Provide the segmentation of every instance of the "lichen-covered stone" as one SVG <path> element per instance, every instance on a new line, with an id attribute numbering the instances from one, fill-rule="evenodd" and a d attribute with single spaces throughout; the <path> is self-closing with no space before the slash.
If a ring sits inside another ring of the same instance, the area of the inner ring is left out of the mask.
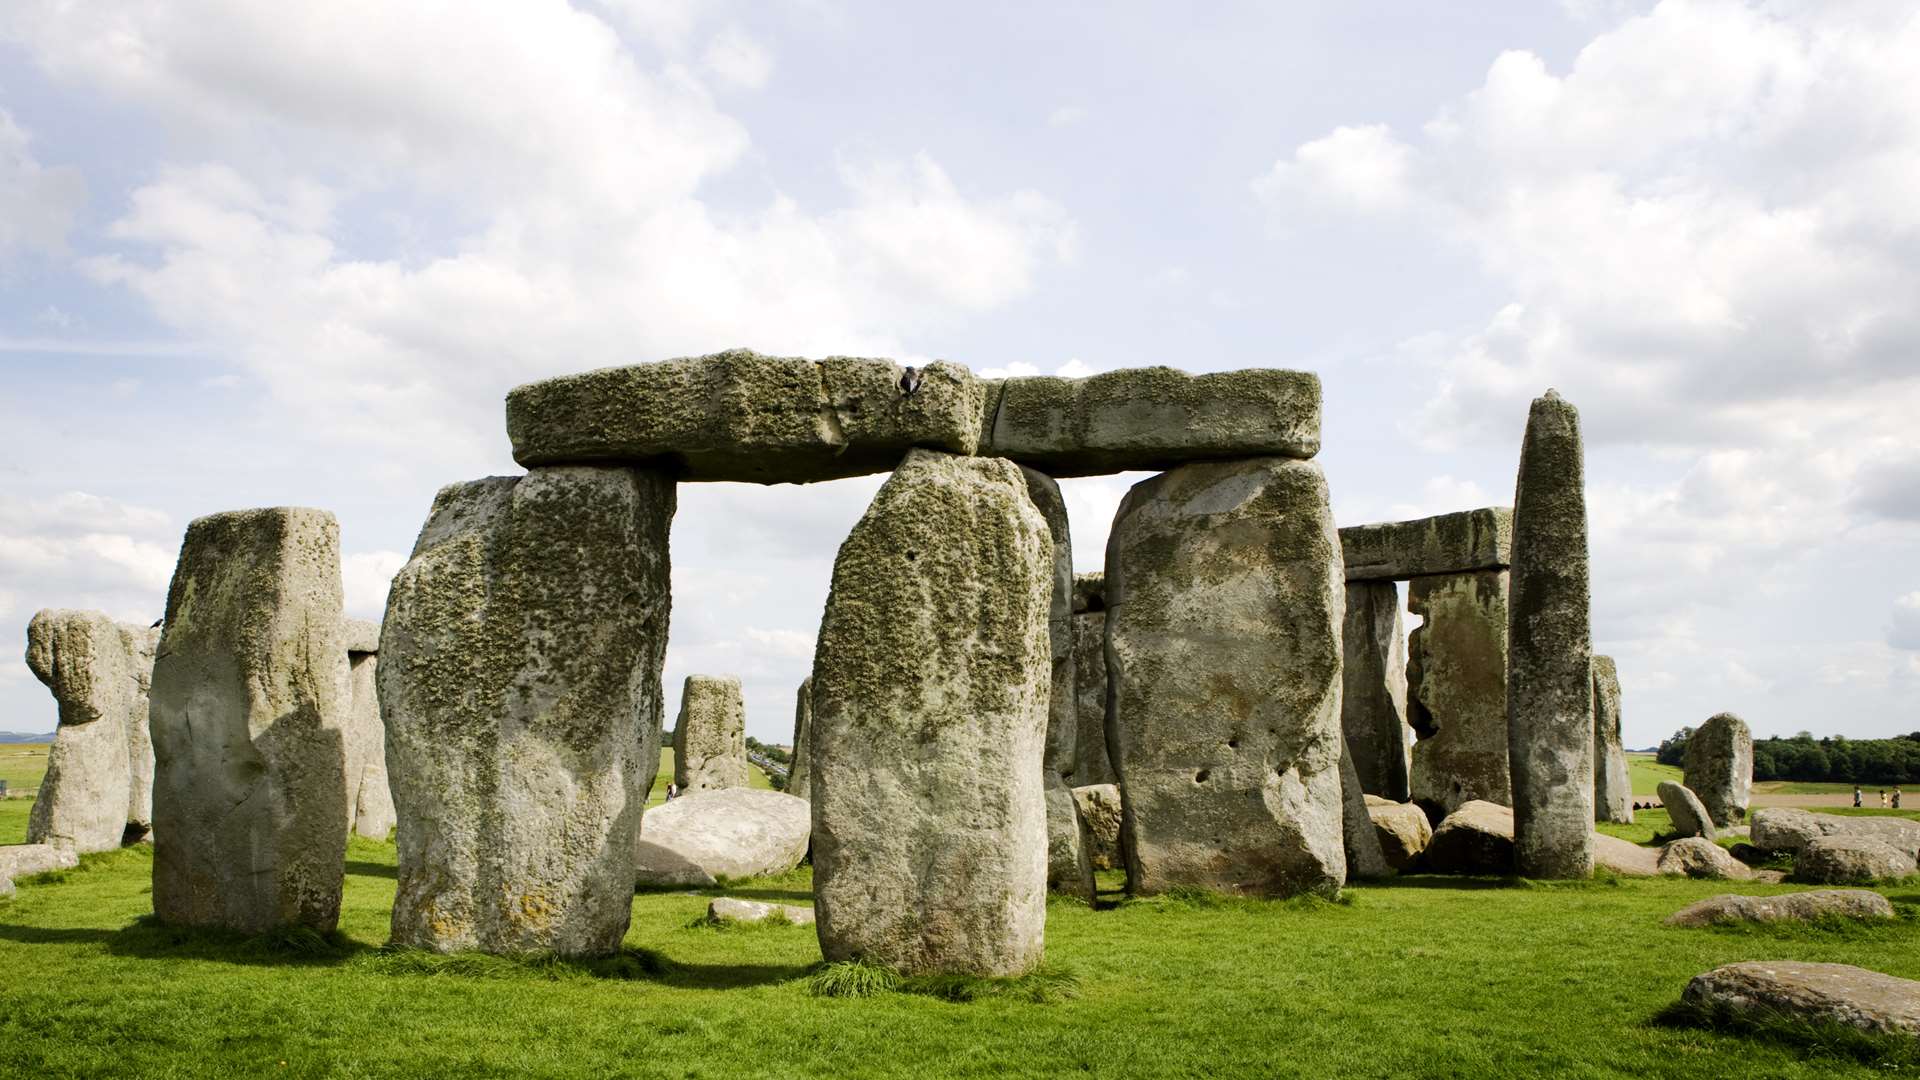
<path id="1" fill-rule="evenodd" d="M 152 755 L 148 734 L 148 692 L 157 631 L 114 621 L 100 612 L 48 608 L 37 613 L 28 625 L 26 659 L 29 669 L 54 695 L 58 708 L 58 722 L 43 778 L 28 818 L 27 843 L 60 845 L 83 853 L 119 848 L 132 823 L 142 833 L 150 819 Z"/>
<path id="2" fill-rule="evenodd" d="M 155 752 L 153 902 L 157 916 L 170 924 L 217 926 L 253 934 L 289 924 L 330 932 L 337 923 L 342 888 L 347 814 L 342 724 L 350 709 L 349 666 L 341 626 L 342 589 L 338 526 L 332 514 L 314 509 L 278 508 L 221 513 L 197 519 L 188 526 L 172 581 L 151 683 L 151 731 Z"/>
<path id="3" fill-rule="evenodd" d="M 1410 797 L 1435 819 L 1443 818 L 1469 801 L 1482 800 L 1508 806 L 1511 800 L 1506 705 L 1507 688 L 1508 576 L 1504 570 L 1414 578 L 1408 585 L 1409 611 L 1423 617 L 1423 624 L 1411 633 L 1408 654 L 1407 716 L 1417 738 L 1411 752 Z"/>
<path id="4" fill-rule="evenodd" d="M 1347 581 L 1395 580 L 1424 576 L 1507 569 L 1511 565 L 1512 517 L 1510 509 L 1497 507 L 1458 512 L 1406 521 L 1349 526 L 1339 530 Z"/>
<path id="5" fill-rule="evenodd" d="M 379 650 L 380 623 L 376 621 L 353 618 L 344 619 L 342 629 L 344 646 L 350 655 L 356 653 L 377 654 Z"/>
<path id="6" fill-rule="evenodd" d="M 786 789 L 786 793 L 805 799 L 811 799 L 811 769 L 810 762 L 812 683 L 810 676 L 800 684 L 796 697 L 795 726 Z"/>
<path id="7" fill-rule="evenodd" d="M 1692 978 L 1681 998 L 1688 1005 L 1718 1016 L 1748 1017 L 1760 1023 L 1776 1024 L 1784 1017 L 1800 1021 L 1851 1027 L 1881 1035 L 1910 1037 L 1920 1043 L 1920 983 L 1844 964 L 1781 961 L 1759 961 L 1730 964 Z"/>
<path id="8" fill-rule="evenodd" d="M 348 826 L 354 833 L 372 839 L 385 840 L 397 823 L 386 766 L 384 724 L 381 718 L 377 689 L 379 623 L 349 618 L 344 627 L 350 668 L 351 704 L 344 728 Z"/>
<path id="9" fill-rule="evenodd" d="M 1674 827 L 1674 834 L 1680 837 L 1700 837 L 1710 841 L 1718 840 L 1718 833 L 1709 815 L 1694 792 L 1683 785 L 1669 781 L 1661 781 L 1657 787 L 1657 794 Z"/>
<path id="10" fill-rule="evenodd" d="M 1111 785 L 1118 781 L 1108 751 L 1106 720 L 1108 679 L 1105 649 L 1105 620 L 1104 575 L 1098 572 L 1075 575 L 1073 628 L 1076 717 L 1075 763 L 1072 781 L 1075 786 Z"/>
<path id="11" fill-rule="evenodd" d="M 1878 839 L 1857 835 L 1832 835 L 1815 837 L 1807 841 L 1795 857 L 1793 877 L 1796 881 L 1820 884 L 1870 884 L 1874 882 L 1908 877 L 1916 872 L 1916 862 L 1912 855 Z"/>
<path id="12" fill-rule="evenodd" d="M 1753 877 L 1753 872 L 1722 847 L 1710 840 L 1696 836 L 1673 841 L 1663 846 L 1659 855 L 1658 868 L 1660 874 L 1696 878 L 1745 880 Z"/>
<path id="13" fill-rule="evenodd" d="M 1621 689 L 1615 662 L 1611 657 L 1595 655 L 1593 659 L 1595 785 L 1594 794 L 1596 820 L 1624 824 L 1633 823 L 1633 802 L 1629 767 L 1622 739 Z"/>
<path id="14" fill-rule="evenodd" d="M 1048 889 L 1091 898 L 1095 892 L 1086 825 L 1081 821 L 1071 789 L 1077 762 L 1078 710 L 1073 633 L 1074 578 L 1069 524 L 1065 503 L 1056 480 L 1036 470 L 1022 466 L 1021 471 L 1030 499 L 1047 523 L 1053 554 L 1052 593 L 1049 610 L 1049 633 L 1051 666 L 1050 695 L 1043 777 L 1048 829 Z"/>
<path id="15" fill-rule="evenodd" d="M 964 367 L 939 361 L 921 370 L 918 390 L 909 396 L 899 386 L 902 368 L 890 360 L 836 357 L 819 360 L 765 356 L 744 349 L 711 355 L 590 371 L 519 386 L 507 396 L 507 425 L 516 460 L 524 466 L 618 462 L 659 465 L 683 480 L 802 483 L 889 471 L 911 447 L 927 447 L 968 455 L 979 449 L 985 390 Z"/>
<path id="16" fill-rule="evenodd" d="M 1736 895 L 1715 896 L 1692 904 L 1664 920 L 1668 926 L 1693 927 L 1750 922 L 1810 921 L 1829 917 L 1864 920 L 1893 919 L 1896 913 L 1890 901 L 1881 893 L 1858 889 L 1807 891 L 1767 897 Z"/>
<path id="17" fill-rule="evenodd" d="M 738 879 L 786 872 L 797 866 L 808 850 L 811 814 L 806 801 L 786 793 L 741 787 L 696 791 L 649 810 L 635 845 L 635 872 L 638 885 L 709 887 L 721 878 Z"/>
<path id="18" fill-rule="evenodd" d="M 1317 465 L 1282 457 L 1183 466 L 1135 485 L 1122 502 L 1111 532 L 1106 560 L 1107 646 L 1111 699 L 1108 736 L 1126 802 L 1123 838 L 1131 892 L 1152 893 L 1183 886 L 1267 895 L 1336 894 L 1346 878 L 1340 762 L 1341 629 L 1345 592 L 1325 481 Z"/>
<path id="19" fill-rule="evenodd" d="M 1004 975 L 1027 971 L 1042 959 L 1047 867 L 1047 835 L 1042 776 L 1052 671 L 1049 617 L 1054 567 L 1050 533 L 1012 462 L 911 451 L 881 489 L 838 553 L 815 656 L 812 748 L 814 879 L 821 951 L 830 962 L 858 958 L 902 970 Z"/>
<path id="20" fill-rule="evenodd" d="M 1406 719 L 1407 673 L 1406 643 L 1397 586 L 1393 581 L 1352 583 L 1347 584 L 1343 642 L 1342 727 L 1363 792 L 1401 803 L 1409 798 L 1410 732 Z"/>
<path id="21" fill-rule="evenodd" d="M 1120 845 L 1121 822 L 1123 813 L 1121 796 L 1118 785 L 1107 783 L 1075 787 L 1073 791 L 1081 818 L 1088 830 L 1090 861 L 1095 870 L 1111 870 L 1125 868 Z"/>
<path id="22" fill-rule="evenodd" d="M 1796 808 L 1770 807 L 1755 810 L 1750 836 L 1754 845 L 1767 851 L 1797 853 L 1810 841 L 1821 836 L 1856 836 L 1879 840 L 1911 856 L 1920 857 L 1920 821 L 1890 816 L 1849 816 L 1815 813 Z"/>
<path id="23" fill-rule="evenodd" d="M 675 505 L 674 484 L 656 471 L 562 466 L 442 488 L 405 568 L 393 579 L 383 630 L 378 675 L 393 796 L 398 810 L 398 889 L 391 918 L 394 944 L 443 951 L 606 953 L 618 948 L 627 927 L 634 880 L 633 850 L 646 794 L 658 763 L 662 704 L 660 677 L 670 615 L 668 529 Z"/>
<path id="24" fill-rule="evenodd" d="M 1512 568 L 1509 595 L 1508 686 L 1509 763 L 1514 807 L 1516 869 L 1524 876 L 1549 879 L 1585 878 L 1593 871 L 1594 773 L 1594 720 L 1587 523 L 1583 451 L 1578 412 L 1551 390 L 1532 404 L 1522 445 L 1513 516 Z"/>
<path id="25" fill-rule="evenodd" d="M 1397 871 L 1406 871 L 1415 865 L 1432 839 L 1433 829 L 1425 813 L 1415 804 L 1394 802 L 1376 797 L 1367 797 L 1366 807 L 1385 861 L 1389 867 Z"/>
<path id="26" fill-rule="evenodd" d="M 673 738 L 675 784 L 682 793 L 747 786 L 748 780 L 744 727 L 744 700 L 739 678 L 693 675 L 685 680 Z"/>
<path id="27" fill-rule="evenodd" d="M 1748 725 L 1735 714 L 1721 712 L 1695 730 L 1687 740 L 1683 760 L 1686 785 L 1696 793 L 1715 824 L 1722 827 L 1733 825 L 1744 819 L 1749 805 L 1753 766 L 1753 739 Z"/>
<path id="28" fill-rule="evenodd" d="M 1459 874 L 1511 874 L 1514 867 L 1513 842 L 1513 816 L 1510 808 L 1482 800 L 1471 800 L 1451 812 L 1434 831 L 1424 855 L 1425 868 L 1436 873 Z"/>
<path id="29" fill-rule="evenodd" d="M 1314 373 L 1275 369 L 1253 369 L 1192 375 L 1166 366 L 1112 371 L 1080 379 L 1041 376 L 1008 378 L 1001 386 L 990 429 L 982 432 L 981 453 L 1010 458 L 1059 478 L 1137 470 L 1165 470 L 1184 463 L 1272 456 L 1305 459 L 1313 457 L 1320 447 L 1321 383 Z"/>

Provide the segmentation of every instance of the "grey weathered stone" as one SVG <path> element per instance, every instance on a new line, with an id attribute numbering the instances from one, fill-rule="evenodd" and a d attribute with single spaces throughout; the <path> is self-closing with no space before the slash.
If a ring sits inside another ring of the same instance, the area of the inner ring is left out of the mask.
<path id="1" fill-rule="evenodd" d="M 816 923 L 813 909 L 799 906 L 771 904 L 721 896 L 710 901 L 707 914 L 709 919 L 716 922 L 760 923 L 776 919 L 790 924 L 810 926 Z"/>
<path id="2" fill-rule="evenodd" d="M 821 948 L 828 961 L 859 958 L 899 969 L 1001 975 L 1028 971 L 1043 957 L 1047 837 L 1042 775 L 1051 675 L 1049 616 L 1054 566 L 1050 535 L 1012 462 L 915 450 L 895 470 L 839 550 L 815 656 L 812 751 L 814 878 Z"/>
<path id="3" fill-rule="evenodd" d="M 1081 821 L 1071 789 L 1077 765 L 1078 710 L 1073 631 L 1074 577 L 1069 524 L 1065 503 L 1056 480 L 1024 465 L 1020 470 L 1030 499 L 1047 523 L 1053 562 L 1049 625 L 1051 676 L 1043 777 L 1048 831 L 1048 889 L 1091 899 L 1095 891 L 1086 824 Z"/>
<path id="4" fill-rule="evenodd" d="M 1505 570 L 1415 578 L 1408 584 L 1409 610 L 1425 619 L 1412 633 L 1409 646 L 1407 716 L 1417 738 L 1411 753 L 1410 797 L 1434 818 L 1442 818 L 1468 801 L 1481 800 L 1507 805 L 1512 801 L 1508 762 L 1507 686 L 1508 576 Z"/>
<path id="5" fill-rule="evenodd" d="M 786 789 L 786 793 L 805 799 L 811 799 L 811 776 L 810 753 L 812 710 L 812 681 L 810 676 L 800 684 L 796 697 L 795 726 Z"/>
<path id="6" fill-rule="evenodd" d="M 1747 724 L 1732 713 L 1720 713 L 1711 718 L 1692 733 L 1686 743 L 1683 762 L 1686 785 L 1696 793 L 1717 826 L 1726 827 L 1745 818 L 1749 802 L 1753 767 L 1753 739 Z"/>
<path id="7" fill-rule="evenodd" d="M 1667 926 L 1696 927 L 1745 922 L 1809 921 L 1828 917 L 1867 920 L 1896 918 L 1896 913 L 1890 901 L 1881 893 L 1859 889 L 1807 891 L 1767 897 L 1736 895 L 1720 895 L 1696 902 L 1663 920 Z"/>
<path id="8" fill-rule="evenodd" d="M 1269 895 L 1336 894 L 1346 877 L 1340 761 L 1341 629 L 1345 592 L 1325 481 L 1317 465 L 1280 458 L 1187 465 L 1135 485 L 1123 500 L 1110 535 L 1106 561 L 1108 668 L 1111 690 L 1108 734 L 1125 801 L 1123 838 L 1131 892 L 1152 894 L 1180 885 Z"/>
<path id="9" fill-rule="evenodd" d="M 1483 800 L 1472 800 L 1461 805 L 1448 815 L 1434 831 L 1424 853 L 1424 867 L 1436 873 L 1472 874 L 1511 874 L 1514 869 L 1513 834 L 1513 815 L 1510 808 Z"/>
<path id="10" fill-rule="evenodd" d="M 1349 526 L 1339 530 L 1348 582 L 1402 579 L 1506 569 L 1511 565 L 1512 515 L 1508 508 L 1497 507 L 1458 512 L 1407 521 Z"/>
<path id="11" fill-rule="evenodd" d="M 351 618 L 345 622 L 351 679 L 350 710 L 343 726 L 345 743 L 344 772 L 347 794 L 348 826 L 356 834 L 373 839 L 385 840 L 397 822 L 386 766 L 385 733 L 377 692 L 379 624 Z"/>
<path id="12" fill-rule="evenodd" d="M 0 881 L 12 882 L 13 879 L 77 867 L 79 862 L 78 853 L 73 847 L 42 843 L 0 846 Z"/>
<path id="13" fill-rule="evenodd" d="M 1768 851 L 1798 853 L 1812 839 L 1822 836 L 1855 836 L 1879 840 L 1913 857 L 1920 857 L 1920 821 L 1890 816 L 1850 816 L 1815 813 L 1796 808 L 1767 807 L 1754 811 L 1750 838 L 1755 846 Z"/>
<path id="14" fill-rule="evenodd" d="M 1391 876 L 1394 871 L 1386 859 L 1366 802 L 1367 795 L 1364 791 L 1350 755 L 1343 755 L 1341 761 L 1343 808 L 1343 841 L 1346 858 L 1347 881 L 1380 879 Z"/>
<path id="15" fill-rule="evenodd" d="M 738 879 L 786 872 L 797 866 L 808 850 L 811 816 L 807 801 L 785 793 L 744 787 L 695 791 L 649 810 L 634 845 L 636 883 L 647 886 L 713 886 L 720 878 Z"/>
<path id="16" fill-rule="evenodd" d="M 1675 835 L 1682 837 L 1701 837 L 1709 841 L 1718 840 L 1718 833 L 1709 815 L 1694 793 L 1689 788 L 1671 781 L 1661 781 L 1657 787 L 1657 794 L 1673 825 Z"/>
<path id="17" fill-rule="evenodd" d="M 1117 779 L 1108 751 L 1106 721 L 1108 680 L 1105 647 L 1105 620 L 1104 575 L 1099 572 L 1075 576 L 1073 626 L 1076 720 L 1075 765 L 1072 779 L 1075 786 L 1115 784 Z"/>
<path id="18" fill-rule="evenodd" d="M 748 776 L 744 728 L 744 703 L 740 679 L 733 677 L 690 675 L 685 680 L 673 738 L 675 784 L 682 793 L 747 786 Z"/>
<path id="19" fill-rule="evenodd" d="M 300 507 L 226 512 L 196 519 L 188 527 L 172 581 L 151 683 L 151 730 L 155 753 L 153 900 L 155 912 L 164 922 L 258 932 L 287 924 L 330 932 L 337 923 L 342 890 L 347 813 L 342 722 L 350 710 L 349 666 L 341 626 L 342 589 L 338 525 L 331 513 Z"/>
<path id="20" fill-rule="evenodd" d="M 1753 872 L 1719 845 L 1703 837 L 1695 836 L 1672 841 L 1662 847 L 1657 867 L 1661 874 L 1696 878 L 1744 880 L 1752 878 Z"/>
<path id="21" fill-rule="evenodd" d="M 159 627 L 145 627 L 138 624 L 122 624 L 126 633 L 132 635 L 138 658 L 134 661 L 135 700 L 130 703 L 127 725 L 130 778 L 126 841 L 130 842 L 145 839 L 150 835 L 152 820 L 152 796 L 155 766 L 150 723 L 150 694 L 153 663 L 161 635 Z"/>
<path id="22" fill-rule="evenodd" d="M 1588 877 L 1593 871 L 1594 773 L 1593 696 L 1589 576 L 1583 451 L 1577 410 L 1551 390 L 1532 403 L 1522 447 L 1513 516 L 1513 557 L 1509 605 L 1508 730 L 1515 827 L 1515 868 L 1524 876 L 1550 879 Z"/>
<path id="23" fill-rule="evenodd" d="M 376 621 L 353 618 L 344 619 L 342 630 L 344 647 L 350 655 L 356 653 L 377 654 L 379 650 L 380 623 Z"/>
<path id="24" fill-rule="evenodd" d="M 1411 730 L 1406 721 L 1407 673 L 1406 642 L 1397 587 L 1393 581 L 1348 583 L 1346 587 L 1343 652 L 1342 728 L 1363 792 L 1400 802 L 1409 798 L 1409 755 Z"/>
<path id="25" fill-rule="evenodd" d="M 1691 979 L 1683 994 L 1684 1003 L 1717 1014 L 1773 1022 L 1784 1016 L 1810 1021 L 1842 1025 L 1884 1035 L 1920 1037 L 1920 981 L 1904 979 L 1843 964 L 1784 961 L 1758 961 L 1726 965 Z"/>
<path id="26" fill-rule="evenodd" d="M 939 361 L 922 369 L 919 390 L 908 396 L 898 387 L 903 370 L 890 360 L 832 357 L 819 361 L 734 350 L 712 355 L 591 371 L 519 386 L 507 396 L 507 425 L 516 460 L 524 466 L 616 462 L 658 464 L 683 480 L 801 483 L 889 471 L 911 447 L 928 447 L 969 455 L 979 448 L 985 389 L 964 367 Z"/>
<path id="27" fill-rule="evenodd" d="M 393 581 L 382 636 L 378 678 L 398 822 L 398 889 L 391 920 L 394 944 L 443 951 L 605 953 L 618 948 L 629 921 L 635 836 L 659 757 L 662 699 L 660 681 L 670 607 L 668 529 L 675 506 L 674 484 L 656 471 L 562 466 L 442 488 L 409 560 Z"/>
<path id="28" fill-rule="evenodd" d="M 1120 839 L 1123 805 L 1118 785 L 1107 783 L 1075 787 L 1073 791 L 1081 818 L 1087 827 L 1089 840 L 1088 852 L 1090 861 L 1096 870 L 1124 869 L 1124 857 L 1121 850 Z"/>
<path id="29" fill-rule="evenodd" d="M 1416 805 L 1369 797 L 1366 808 L 1386 863 L 1395 870 L 1406 871 L 1416 864 L 1432 839 L 1433 829 L 1425 813 Z"/>
<path id="30" fill-rule="evenodd" d="M 1660 852 L 1656 849 L 1641 847 L 1626 840 L 1596 832 L 1591 837 L 1596 868 L 1613 872 L 1618 875 L 1651 877 L 1660 874 L 1659 862 Z"/>
<path id="31" fill-rule="evenodd" d="M 1016 377 L 1002 383 L 990 430 L 982 431 L 980 453 L 1011 458 L 1060 478 L 1134 470 L 1163 470 L 1191 462 L 1272 456 L 1311 459 L 1320 447 L 1321 383 L 1316 374 L 1278 369 L 1253 369 L 1192 375 L 1166 366 L 1111 371 L 1086 378 Z"/>
<path id="32" fill-rule="evenodd" d="M 1616 666 L 1612 657 L 1594 656 L 1592 670 L 1594 702 L 1595 810 L 1596 820 L 1626 824 L 1634 821 L 1630 773 L 1622 739 L 1621 692 Z"/>
<path id="33" fill-rule="evenodd" d="M 1832 835 L 1815 837 L 1807 841 L 1795 857 L 1793 877 L 1796 881 L 1821 884 L 1867 884 L 1878 881 L 1908 877 L 1916 872 L 1916 863 L 1913 856 L 1880 840 L 1858 835 Z"/>
<path id="34" fill-rule="evenodd" d="M 46 608 L 35 615 L 28 626 L 26 658 L 29 669 L 52 692 L 58 705 L 58 723 L 39 790 L 29 815 L 27 843 L 52 844 L 85 852 L 119 848 L 131 822 L 143 826 L 149 819 L 152 768 L 150 742 L 147 737 L 148 689 L 156 637 L 145 628 L 116 622 L 100 612 Z"/>

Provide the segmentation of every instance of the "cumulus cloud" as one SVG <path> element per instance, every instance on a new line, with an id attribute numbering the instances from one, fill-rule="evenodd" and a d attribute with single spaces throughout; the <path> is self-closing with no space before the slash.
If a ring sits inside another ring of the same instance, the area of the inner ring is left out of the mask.
<path id="1" fill-rule="evenodd" d="M 772 74 L 773 61 L 769 51 L 737 25 L 730 25 L 714 36 L 706 49 L 703 60 L 705 67 L 724 83 L 744 89 L 756 90 L 764 87 Z"/>
<path id="2" fill-rule="evenodd" d="M 1252 182 L 1255 193 L 1271 201 L 1284 201 L 1303 196 L 1322 205 L 1330 205 L 1363 212 L 1394 210 L 1406 205 L 1412 196 L 1408 174 L 1413 151 L 1394 136 L 1387 125 L 1340 127 L 1324 137 L 1300 145 L 1289 158 L 1278 161 L 1268 173 Z"/>
<path id="3" fill-rule="evenodd" d="M 345 610 L 349 616 L 377 621 L 383 618 L 392 579 L 405 564 L 407 556 L 400 551 L 380 551 L 342 553 L 342 570 Z"/>
<path id="4" fill-rule="evenodd" d="M 45 168 L 31 152 L 30 136 L 5 108 L 0 108 L 0 268 L 15 253 L 32 251 L 50 253 L 63 252 L 73 216 L 84 199 L 85 187 L 79 172 L 71 168 Z"/>

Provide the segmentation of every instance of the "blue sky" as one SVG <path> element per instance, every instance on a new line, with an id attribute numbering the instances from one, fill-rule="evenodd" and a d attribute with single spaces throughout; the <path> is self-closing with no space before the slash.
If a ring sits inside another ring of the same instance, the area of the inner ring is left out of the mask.
<path id="1" fill-rule="evenodd" d="M 264 504 L 322 505 L 342 519 L 349 607 L 374 617 L 439 484 L 511 470 L 500 403 L 513 384 L 554 374 L 744 345 L 779 354 L 953 358 L 977 370 L 1081 373 L 1132 365 L 1308 367 L 1327 383 L 1324 462 L 1343 524 L 1509 502 L 1526 401 L 1552 385 L 1581 407 L 1588 436 L 1597 647 L 1618 657 L 1633 745 L 1731 708 L 1764 733 L 1896 734 L 1920 729 L 1920 500 L 1920 202 L 1920 18 L 1907 2 L 1421 3 L 968 6 L 697 0 L 278 6 L 211 0 L 155 5 L 18 3 L 0 10 L 0 647 L 0 729 L 46 730 L 53 703 L 20 662 L 26 621 L 41 606 L 95 607 L 145 622 L 158 615 L 182 528 L 199 513 Z M 753 735 L 784 741 L 837 548 L 878 479 L 804 487 L 683 486 L 676 532 L 669 707 L 691 672 L 741 674 Z M 1079 567 L 1095 570 L 1124 476 L 1067 483 Z"/>

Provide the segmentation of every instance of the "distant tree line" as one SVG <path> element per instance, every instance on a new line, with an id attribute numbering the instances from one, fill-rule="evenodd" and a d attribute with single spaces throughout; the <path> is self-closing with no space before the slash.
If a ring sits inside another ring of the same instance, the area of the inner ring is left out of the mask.
<path id="1" fill-rule="evenodd" d="M 1817 739 L 1805 730 L 1789 738 L 1772 737 L 1755 740 L 1753 779 L 1864 784 L 1920 784 L 1920 731 L 1889 739 L 1849 739 L 1841 735 Z M 1685 726 L 1659 745 L 1657 761 L 1677 767 L 1682 765 L 1686 743 L 1694 729 Z"/>

